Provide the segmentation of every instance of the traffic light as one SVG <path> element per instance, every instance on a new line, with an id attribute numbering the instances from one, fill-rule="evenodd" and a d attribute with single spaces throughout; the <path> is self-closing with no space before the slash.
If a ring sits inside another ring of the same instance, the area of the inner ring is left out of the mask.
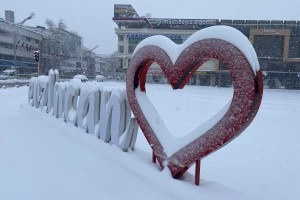
<path id="1" fill-rule="evenodd" d="M 37 62 L 39 62 L 39 51 L 37 50 L 38 51 L 34 51 L 34 60 Z"/>

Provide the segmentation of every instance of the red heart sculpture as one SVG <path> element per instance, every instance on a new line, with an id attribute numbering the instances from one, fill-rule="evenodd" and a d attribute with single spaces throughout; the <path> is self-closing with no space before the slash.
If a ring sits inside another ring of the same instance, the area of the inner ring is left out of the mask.
<path id="1" fill-rule="evenodd" d="M 127 94 L 130 105 L 140 127 L 159 162 L 161 167 L 168 166 L 174 178 L 178 178 L 184 174 L 189 167 L 199 160 L 224 146 L 240 134 L 253 120 L 259 108 L 261 102 L 263 90 L 262 72 L 253 70 L 245 54 L 236 46 L 224 40 L 211 38 L 212 39 L 201 39 L 190 44 L 181 52 L 174 65 L 168 53 L 157 45 L 147 44 L 138 49 L 134 54 L 131 60 L 130 66 L 127 72 Z M 145 83 L 147 71 L 153 62 L 156 62 L 162 69 L 173 89 L 182 89 L 194 72 L 205 62 L 210 59 L 217 59 L 227 66 L 231 76 L 234 89 L 233 96 L 231 103 L 225 114 L 208 130 L 204 133 L 200 135 L 175 152 L 168 156 L 162 143 L 157 136 L 157 131 L 155 125 L 147 120 L 147 113 L 143 113 L 141 106 L 137 98 L 137 92 L 146 92 Z"/>

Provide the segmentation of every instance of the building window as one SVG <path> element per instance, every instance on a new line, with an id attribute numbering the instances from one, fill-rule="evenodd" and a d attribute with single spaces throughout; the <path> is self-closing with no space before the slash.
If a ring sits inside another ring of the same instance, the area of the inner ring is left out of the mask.
<path id="1" fill-rule="evenodd" d="M 4 48 L 13 49 L 13 45 L 8 43 L 0 42 L 0 47 Z"/>
<path id="2" fill-rule="evenodd" d="M 120 41 L 124 41 L 124 35 L 118 35 L 118 40 Z"/>
<path id="3" fill-rule="evenodd" d="M 141 42 L 144 38 L 129 38 L 128 41 L 128 43 L 134 45 L 135 44 L 136 45 Z"/>
<path id="4" fill-rule="evenodd" d="M 183 39 L 171 39 L 174 43 L 178 44 L 182 44 L 183 43 Z"/>
<path id="5" fill-rule="evenodd" d="M 124 46 L 119 46 L 118 50 L 120 54 L 121 53 L 124 53 Z"/>
<path id="6" fill-rule="evenodd" d="M 128 68 L 130 65 L 131 59 L 128 59 Z"/>
<path id="7" fill-rule="evenodd" d="M 256 51 L 258 58 L 269 58 L 282 59 L 283 55 L 284 37 L 285 36 L 270 35 L 264 36 L 266 35 L 260 36 L 262 35 L 255 35 L 253 45 Z"/>
<path id="8" fill-rule="evenodd" d="M 12 35 L 10 33 L 4 30 L 0 30 L 0 35 L 7 36 L 5 37 L 10 37 Z"/>
<path id="9" fill-rule="evenodd" d="M 128 67 L 127 63 L 128 64 L 127 62 L 128 61 L 124 59 L 123 62 L 123 68 L 128 68 Z"/>
<path id="10" fill-rule="evenodd" d="M 81 62 L 76 62 L 76 70 L 81 68 Z"/>
<path id="11" fill-rule="evenodd" d="M 31 38 L 30 37 L 26 37 L 26 41 L 31 41 Z"/>
<path id="12" fill-rule="evenodd" d="M 136 46 L 137 45 L 129 45 L 128 48 L 128 53 L 133 53 Z"/>
<path id="13" fill-rule="evenodd" d="M 123 59 L 119 59 L 119 68 L 123 68 Z"/>
<path id="14" fill-rule="evenodd" d="M 300 37 L 292 37 L 294 36 L 290 37 L 289 50 L 289 58 L 300 58 Z"/>

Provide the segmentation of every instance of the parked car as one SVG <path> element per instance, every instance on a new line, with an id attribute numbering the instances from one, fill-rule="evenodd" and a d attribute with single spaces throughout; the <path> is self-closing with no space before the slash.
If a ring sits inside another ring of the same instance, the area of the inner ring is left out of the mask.
<path id="1" fill-rule="evenodd" d="M 96 75 L 96 77 L 95 78 L 97 82 L 103 82 L 105 79 L 106 78 L 102 75 Z"/>
<path id="2" fill-rule="evenodd" d="M 88 80 L 88 79 L 85 75 L 81 75 L 80 74 L 76 75 L 72 78 L 79 79 L 83 82 L 89 81 Z"/>
<path id="3" fill-rule="evenodd" d="M 4 70 L 0 75 L 0 80 L 13 79 L 18 78 L 17 71 L 15 70 Z"/>

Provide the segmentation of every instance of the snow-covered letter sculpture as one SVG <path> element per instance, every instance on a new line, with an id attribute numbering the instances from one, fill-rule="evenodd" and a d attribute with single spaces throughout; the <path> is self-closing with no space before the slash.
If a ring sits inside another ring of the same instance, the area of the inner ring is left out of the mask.
<path id="1" fill-rule="evenodd" d="M 65 120 L 66 122 L 70 122 L 77 126 L 77 104 L 79 97 L 80 93 L 81 81 L 78 79 L 72 79 L 68 84 L 65 96 L 64 114 Z"/>
<path id="2" fill-rule="evenodd" d="M 77 118 L 77 122 L 79 127 L 83 128 L 86 132 L 95 134 L 94 133 L 95 131 L 95 127 L 98 121 L 99 111 L 99 92 L 98 87 L 90 82 L 85 82 L 87 83 L 82 84 L 82 87 L 79 101 L 78 105 Z"/>
<path id="3" fill-rule="evenodd" d="M 54 86 L 56 81 L 57 83 L 59 79 L 59 75 L 58 70 L 54 70 L 50 69 L 48 75 L 48 81 L 47 88 L 48 86 L 48 91 L 47 96 L 48 94 L 47 103 L 47 108 L 46 112 L 48 113 L 51 112 L 52 108 L 53 108 L 54 100 L 54 96 L 53 91 L 54 93 Z"/>
<path id="4" fill-rule="evenodd" d="M 199 31 L 194 34 L 182 44 L 178 45 L 174 43 L 169 39 L 163 36 L 152 36 L 142 41 L 136 48 L 132 58 L 127 74 L 127 95 L 132 110 L 145 136 L 153 151 L 153 161 L 157 160 L 162 168 L 166 166 L 170 169 L 171 173 L 174 178 L 179 178 L 187 171 L 190 166 L 196 163 L 196 170 L 195 183 L 199 185 L 199 180 L 200 160 L 210 154 L 224 146 L 240 134 L 251 122 L 254 118 L 259 108 L 262 99 L 263 87 L 262 75 L 255 50 L 247 38 L 240 32 L 233 28 L 225 26 L 213 26 Z M 158 113 L 147 97 L 145 84 L 146 74 L 151 64 L 155 62 L 159 65 L 164 73 L 173 89 L 183 89 L 187 82 L 196 70 L 204 63 L 211 59 L 216 59 L 226 65 L 231 75 L 234 91 L 232 99 L 219 113 L 206 123 L 201 125 L 192 132 L 182 138 L 176 138 L 170 134 L 169 130 L 165 126 Z"/>
<path id="5" fill-rule="evenodd" d="M 54 87 L 54 97 L 53 108 L 53 112 L 52 114 L 57 118 L 63 117 L 64 108 L 65 92 L 66 92 L 65 85 L 64 83 L 57 82 Z"/>
<path id="6" fill-rule="evenodd" d="M 127 98 L 125 88 L 105 88 L 97 82 L 88 82 L 84 83 L 77 79 L 73 79 L 68 82 L 59 82 L 59 74 L 57 70 L 50 70 L 48 76 L 43 76 L 35 77 L 30 80 L 28 94 L 28 100 L 31 105 L 42 110 L 47 106 L 46 112 L 51 113 L 57 118 L 61 118 L 85 130 L 87 133 L 94 134 L 99 138 L 106 142 L 110 142 L 119 147 L 124 151 L 133 150 L 136 140 L 138 128 L 138 125 L 135 118 L 131 118 L 131 110 Z"/>
<path id="7" fill-rule="evenodd" d="M 118 146 L 124 151 L 129 148 L 133 149 L 136 139 L 138 128 L 137 123 L 135 119 L 131 118 L 131 111 L 130 107 L 126 98 L 126 92 L 115 88 L 112 92 L 106 91 L 105 90 L 101 92 L 100 115 L 99 127 L 97 132 L 97 136 L 101 139 L 106 142 L 110 142 L 110 141 L 114 144 Z"/>

